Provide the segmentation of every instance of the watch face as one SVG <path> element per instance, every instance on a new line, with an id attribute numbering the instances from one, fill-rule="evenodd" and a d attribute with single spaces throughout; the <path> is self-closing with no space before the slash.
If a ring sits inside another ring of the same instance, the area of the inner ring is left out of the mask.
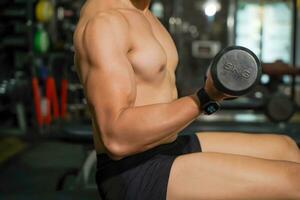
<path id="1" fill-rule="evenodd" d="M 208 103 L 204 106 L 204 110 L 207 115 L 210 115 L 216 112 L 220 109 L 220 105 L 218 103 L 214 102 L 210 102 Z"/>

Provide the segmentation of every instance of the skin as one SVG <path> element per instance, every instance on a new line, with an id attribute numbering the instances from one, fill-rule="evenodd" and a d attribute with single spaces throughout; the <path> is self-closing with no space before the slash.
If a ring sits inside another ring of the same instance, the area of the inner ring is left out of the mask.
<path id="1" fill-rule="evenodd" d="M 107 153 L 111 158 L 116 160 L 145 151 L 162 144 L 173 142 L 177 138 L 177 134 L 201 114 L 200 103 L 194 94 L 178 99 L 175 81 L 175 72 L 178 61 L 178 56 L 176 48 L 172 39 L 166 30 L 151 13 L 148 8 L 150 1 L 146 0 L 88 0 L 82 9 L 80 18 L 74 36 L 75 52 L 75 61 L 79 75 L 92 116 L 95 148 L 98 153 Z M 300 153 L 294 141 L 287 137 L 268 134 L 260 136 L 237 133 L 197 133 L 204 152 L 180 156 L 174 162 L 170 175 L 166 199 L 300 199 L 300 157 Z M 209 76 L 205 85 L 206 90 L 211 98 L 221 102 L 227 96 L 216 90 Z"/>

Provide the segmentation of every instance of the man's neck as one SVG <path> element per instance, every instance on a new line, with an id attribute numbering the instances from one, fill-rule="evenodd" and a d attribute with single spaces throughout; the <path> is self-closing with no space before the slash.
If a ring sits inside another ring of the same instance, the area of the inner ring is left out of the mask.
<path id="1" fill-rule="evenodd" d="M 116 4 L 121 3 L 121 4 L 131 6 L 129 7 L 135 8 L 141 11 L 144 11 L 148 10 L 151 0 L 105 0 L 108 2 L 112 4 Z"/>
<path id="2" fill-rule="evenodd" d="M 148 9 L 150 4 L 150 1 L 152 0 L 127 0 L 130 1 L 133 6 L 142 11 L 144 11 Z"/>
<path id="3" fill-rule="evenodd" d="M 86 4 L 82 7 L 80 14 L 80 16 L 84 16 L 82 15 L 89 16 L 93 16 L 93 13 L 95 13 L 100 10 L 99 9 L 118 8 L 129 8 L 136 9 L 144 13 L 146 13 L 148 10 L 151 0 L 87 0 Z M 85 12 L 86 8 L 88 8 L 88 13 Z"/>

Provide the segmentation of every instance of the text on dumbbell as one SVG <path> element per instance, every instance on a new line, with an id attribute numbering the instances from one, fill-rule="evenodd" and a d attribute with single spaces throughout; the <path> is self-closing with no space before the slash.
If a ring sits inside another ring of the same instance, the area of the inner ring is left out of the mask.
<path id="1" fill-rule="evenodd" d="M 248 71 L 240 68 L 237 66 L 231 63 L 227 63 L 224 65 L 224 69 L 233 73 L 234 73 L 240 77 L 245 79 L 249 79 L 251 74 L 252 73 Z"/>

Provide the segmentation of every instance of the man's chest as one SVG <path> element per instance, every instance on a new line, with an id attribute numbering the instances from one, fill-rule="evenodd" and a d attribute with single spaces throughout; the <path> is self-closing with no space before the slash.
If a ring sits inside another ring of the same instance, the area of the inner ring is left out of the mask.
<path id="1" fill-rule="evenodd" d="M 151 79 L 154 75 L 157 78 L 164 75 L 166 71 L 170 71 L 174 73 L 178 62 L 178 55 L 176 47 L 170 35 L 160 22 L 152 16 L 147 16 L 140 19 L 134 19 L 134 26 L 132 30 L 131 36 L 132 44 L 132 49 L 129 53 L 129 59 L 136 73 Z"/>

